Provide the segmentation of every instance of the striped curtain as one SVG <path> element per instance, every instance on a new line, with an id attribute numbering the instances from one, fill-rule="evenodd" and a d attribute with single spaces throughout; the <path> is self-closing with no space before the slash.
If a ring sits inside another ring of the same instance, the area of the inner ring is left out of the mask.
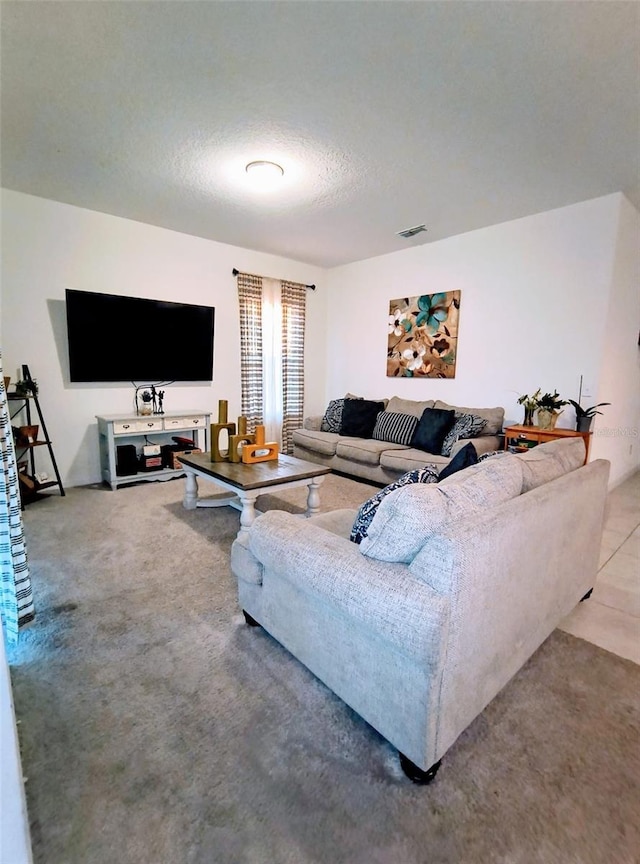
<path id="1" fill-rule="evenodd" d="M 263 423 L 262 393 L 263 383 L 262 307 L 262 281 L 260 277 L 240 273 L 237 277 L 240 321 L 241 361 L 241 414 L 247 417 L 247 428 L 252 431 L 256 425 Z"/>
<path id="2" fill-rule="evenodd" d="M 283 387 L 283 414 L 282 439 L 283 453 L 293 453 L 293 431 L 302 427 L 303 423 L 304 395 L 304 348 L 306 301 L 306 290 L 305 286 L 283 280 L 281 289 L 282 315 L 282 365 Z"/>
<path id="3" fill-rule="evenodd" d="M 2 455 L 2 473 L 0 479 L 0 614 L 7 642 L 14 645 L 18 639 L 18 628 L 34 618 L 34 605 L 23 530 L 15 453 L 6 391 L 3 378 L 0 384 L 0 451 Z M 2 371 L 2 359 L 0 354 L 0 376 Z"/>
<path id="4" fill-rule="evenodd" d="M 304 349 L 306 294 L 306 286 L 285 281 L 280 282 L 280 304 L 271 301 L 275 308 L 280 305 L 282 323 L 281 356 L 275 358 L 272 352 L 266 349 L 271 343 L 271 334 L 265 332 L 263 337 L 263 322 L 269 318 L 263 318 L 263 281 L 261 277 L 239 273 L 237 277 L 240 317 L 242 414 L 248 418 L 248 430 L 253 430 L 256 424 L 265 424 L 264 381 L 275 372 L 270 366 L 281 366 L 282 400 L 281 437 L 282 453 L 293 453 L 292 432 L 302 426 L 304 401 Z"/>

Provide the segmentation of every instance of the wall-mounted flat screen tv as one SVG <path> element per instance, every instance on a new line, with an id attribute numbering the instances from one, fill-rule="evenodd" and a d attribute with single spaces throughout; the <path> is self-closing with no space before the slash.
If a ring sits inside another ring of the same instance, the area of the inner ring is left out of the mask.
<path id="1" fill-rule="evenodd" d="M 215 307 L 66 289 L 66 311 L 71 382 L 112 382 L 129 381 L 137 383 L 213 381 L 213 363 Z"/>

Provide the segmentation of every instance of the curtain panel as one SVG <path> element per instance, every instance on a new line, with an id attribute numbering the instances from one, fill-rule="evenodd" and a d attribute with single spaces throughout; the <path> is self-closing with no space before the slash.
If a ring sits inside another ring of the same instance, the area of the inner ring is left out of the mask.
<path id="1" fill-rule="evenodd" d="M 18 640 L 18 628 L 34 618 L 34 604 L 23 529 L 19 485 L 11 422 L 5 386 L 3 377 L 0 383 L 0 449 L 2 456 L 2 473 L 0 479 L 0 614 L 6 639 L 9 644 L 15 644 Z M 2 365 L 2 359 L 0 354 L 0 373 Z"/>
<path id="2" fill-rule="evenodd" d="M 302 426 L 304 403 L 304 350 L 306 303 L 306 286 L 296 283 L 275 280 L 249 274 L 238 273 L 237 277 L 240 317 L 242 414 L 248 418 L 248 429 L 252 431 L 257 424 L 265 424 L 267 440 L 277 440 L 283 453 L 293 453 L 293 431 Z"/>
<path id="3" fill-rule="evenodd" d="M 306 287 L 295 283 L 283 281 L 281 290 L 282 314 L 282 366 L 283 400 L 282 444 L 284 453 L 293 453 L 293 431 L 303 426 L 304 394 L 304 349 L 306 306 Z"/>
<path id="4" fill-rule="evenodd" d="M 241 414 L 247 417 L 248 429 L 252 431 L 258 425 L 263 423 L 262 391 L 263 387 L 262 301 L 262 279 L 257 276 L 239 273 L 237 278 L 239 305 L 241 354 Z"/>

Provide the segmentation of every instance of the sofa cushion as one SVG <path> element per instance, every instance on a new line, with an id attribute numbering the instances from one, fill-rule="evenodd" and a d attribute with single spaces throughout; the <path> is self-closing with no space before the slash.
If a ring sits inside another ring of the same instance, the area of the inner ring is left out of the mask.
<path id="1" fill-rule="evenodd" d="M 378 441 L 374 439 L 355 438 L 341 439 L 339 437 L 335 453 L 339 457 L 369 465 L 377 466 L 380 462 L 381 453 L 391 448 L 396 448 L 400 450 L 408 449 L 402 445 L 395 444 L 388 442 Z"/>
<path id="2" fill-rule="evenodd" d="M 416 417 L 419 420 L 422 414 L 425 409 L 434 407 L 434 400 L 418 401 L 405 399 L 395 396 L 390 399 L 386 409 L 390 412 L 409 414 Z"/>
<path id="3" fill-rule="evenodd" d="M 378 413 L 384 410 L 384 402 L 361 399 L 345 399 L 342 415 L 341 435 L 353 437 L 371 438 Z"/>
<path id="4" fill-rule="evenodd" d="M 419 420 L 413 415 L 387 411 L 381 411 L 377 417 L 372 437 L 377 440 L 395 443 L 409 446 Z"/>
<path id="5" fill-rule="evenodd" d="M 479 460 L 476 450 L 471 442 L 459 450 L 446 466 L 440 472 L 438 480 L 443 481 L 449 476 L 459 471 L 477 464 Z"/>
<path id="6" fill-rule="evenodd" d="M 434 407 L 446 410 L 452 410 L 462 413 L 478 415 L 487 421 L 483 434 L 488 435 L 496 435 L 501 433 L 504 420 L 504 407 L 486 408 L 477 408 L 454 406 L 440 400 L 436 400 Z"/>
<path id="7" fill-rule="evenodd" d="M 487 420 L 478 415 L 455 412 L 455 421 L 451 429 L 447 432 L 441 448 L 442 455 L 446 456 L 450 456 L 454 445 L 459 439 L 470 439 L 478 436 L 486 426 Z"/>
<path id="8" fill-rule="evenodd" d="M 345 400 L 345 398 L 330 400 L 322 420 L 320 430 L 325 432 L 340 433 L 342 422 L 342 417 Z"/>
<path id="9" fill-rule="evenodd" d="M 580 436 L 560 439 L 537 445 L 524 453 L 513 454 L 521 461 L 523 470 L 523 492 L 529 491 L 583 465 L 586 453 L 584 439 Z"/>
<path id="10" fill-rule="evenodd" d="M 434 408 L 426 408 L 419 421 L 411 441 L 411 446 L 432 453 L 441 453 L 442 446 L 445 436 L 452 427 L 455 421 L 455 412 L 451 410 L 442 410 Z"/>
<path id="11" fill-rule="evenodd" d="M 383 498 L 395 490 L 411 483 L 436 483 L 438 479 L 438 473 L 434 466 L 427 466 L 408 472 L 393 483 L 388 485 L 363 503 L 359 509 L 350 534 L 350 540 L 359 544 L 366 535 L 370 524 Z"/>
<path id="12" fill-rule="evenodd" d="M 428 453 L 422 450 L 415 448 L 401 448 L 390 445 L 380 454 L 380 466 L 390 471 L 402 473 L 433 464 L 439 469 L 449 463 L 449 458 L 438 454 Z"/>
<path id="13" fill-rule="evenodd" d="M 395 490 L 383 498 L 360 546 L 364 555 L 384 561 L 410 563 L 428 539 L 452 523 L 485 508 L 490 507 L 519 495 L 522 487 L 522 465 L 515 456 L 511 458 L 487 460 L 432 485 L 411 484 Z"/>
<path id="14" fill-rule="evenodd" d="M 304 429 L 298 429 L 293 431 L 293 440 L 296 445 L 325 456 L 334 456 L 336 452 L 336 448 L 341 439 L 340 434 Z"/>

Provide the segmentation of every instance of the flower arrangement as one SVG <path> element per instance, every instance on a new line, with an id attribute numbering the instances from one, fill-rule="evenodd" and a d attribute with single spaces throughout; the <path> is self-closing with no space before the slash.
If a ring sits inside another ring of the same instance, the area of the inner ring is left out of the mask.
<path id="1" fill-rule="evenodd" d="M 517 401 L 519 405 L 520 403 L 527 410 L 531 411 L 535 410 L 538 406 L 538 400 L 540 392 L 540 387 L 531 396 L 524 394 L 520 396 Z"/>
<path id="2" fill-rule="evenodd" d="M 561 398 L 556 390 L 552 393 L 546 393 L 537 398 L 537 410 L 542 409 L 551 412 L 559 412 L 565 405 L 569 404 L 568 400 L 564 400 Z"/>

